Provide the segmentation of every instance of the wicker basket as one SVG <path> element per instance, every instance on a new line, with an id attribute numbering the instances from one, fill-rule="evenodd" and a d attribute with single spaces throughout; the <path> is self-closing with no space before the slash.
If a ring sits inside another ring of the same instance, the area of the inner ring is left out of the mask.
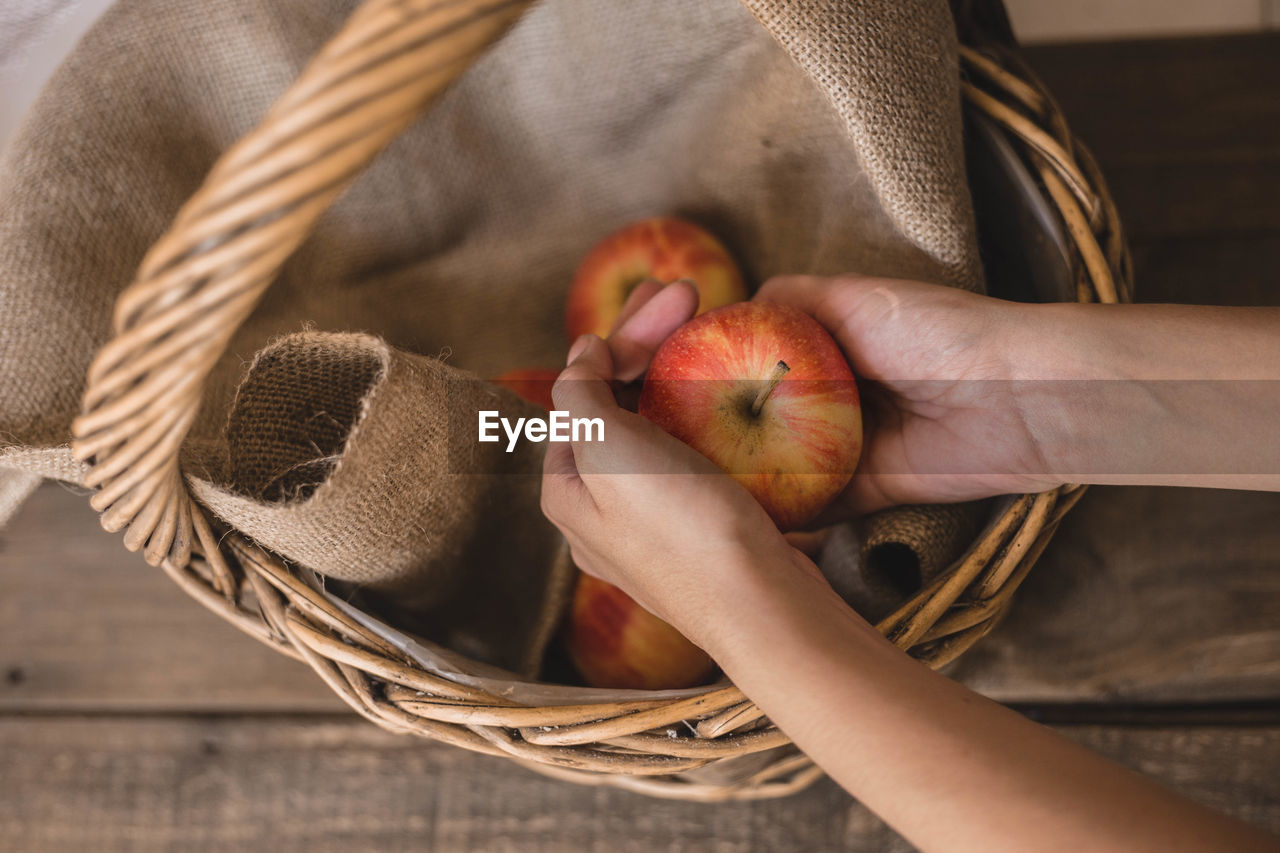
<path id="1" fill-rule="evenodd" d="M 73 446 L 78 458 L 92 463 L 87 481 L 103 522 L 201 603 L 275 649 L 306 662 L 353 708 L 378 725 L 513 759 L 552 775 L 689 800 L 759 799 L 798 791 L 821 775 L 735 686 L 714 685 L 689 696 L 600 703 L 575 698 L 568 686 L 556 704 L 526 705 L 473 685 L 477 682 L 431 674 L 312 588 L 294 569 L 234 533 L 220 538 L 187 490 L 179 465 L 179 448 L 195 416 L 206 376 L 282 265 L 350 180 L 518 17 L 531 0 L 458 0 L 429 15 L 393 9 L 390 0 L 368 0 L 275 105 L 260 127 L 224 155 L 143 263 L 135 281 L 117 300 L 113 336 L 92 364 Z M 1074 279 L 1077 299 L 1111 302 L 1128 298 L 1131 268 L 1115 210 L 1091 156 L 1074 140 L 1049 94 L 1006 47 L 961 48 L 962 90 L 968 105 L 1016 149 L 1064 236 L 1064 267 Z M 877 626 L 892 642 L 933 668 L 953 660 L 990 630 L 1083 487 L 1009 498 L 957 563 Z"/>

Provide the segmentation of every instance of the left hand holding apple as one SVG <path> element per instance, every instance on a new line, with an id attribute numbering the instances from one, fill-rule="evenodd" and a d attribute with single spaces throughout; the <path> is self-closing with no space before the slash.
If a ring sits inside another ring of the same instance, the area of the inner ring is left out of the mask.
<path id="1" fill-rule="evenodd" d="M 605 442 L 578 442 L 550 445 L 545 459 L 542 498 L 543 513 L 566 535 L 576 564 L 585 571 L 621 587 L 642 605 L 711 653 L 726 639 L 721 632 L 735 621 L 730 610 L 735 590 L 751 583 L 751 572 L 790 570 L 816 577 L 817 568 L 790 545 L 751 494 L 706 458 L 643 417 L 620 408 L 609 385 L 614 380 L 631 381 L 642 374 L 657 347 L 695 312 L 697 294 L 689 284 L 677 283 L 661 289 L 649 287 L 633 295 L 622 322 L 608 340 L 585 335 L 571 349 L 570 362 L 552 390 L 557 409 L 569 410 L 573 416 L 603 419 Z"/>

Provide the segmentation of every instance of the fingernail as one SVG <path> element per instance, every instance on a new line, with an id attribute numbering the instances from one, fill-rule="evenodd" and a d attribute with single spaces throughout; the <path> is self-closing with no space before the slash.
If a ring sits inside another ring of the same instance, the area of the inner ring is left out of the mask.
<path id="1" fill-rule="evenodd" d="M 595 335 L 588 333 L 579 336 L 570 347 L 566 364 L 572 363 L 590 344 Z"/>

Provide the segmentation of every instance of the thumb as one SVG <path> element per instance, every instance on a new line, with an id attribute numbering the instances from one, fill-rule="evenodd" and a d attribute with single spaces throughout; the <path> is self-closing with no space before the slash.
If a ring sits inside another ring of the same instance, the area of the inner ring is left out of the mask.
<path id="1" fill-rule="evenodd" d="M 599 417 L 610 413 L 618 408 L 609 384 L 613 377 L 613 362 L 610 350 L 606 343 L 596 335 L 587 334 L 578 338 L 571 347 L 569 364 L 560 374 L 552 388 L 552 397 L 557 409 L 590 417 Z"/>

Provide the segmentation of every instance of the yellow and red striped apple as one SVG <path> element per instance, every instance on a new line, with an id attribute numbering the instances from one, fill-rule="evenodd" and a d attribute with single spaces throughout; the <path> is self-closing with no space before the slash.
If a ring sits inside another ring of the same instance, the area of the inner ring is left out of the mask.
<path id="1" fill-rule="evenodd" d="M 577 269 L 568 295 L 566 330 L 571 341 L 588 332 L 603 337 L 609 333 L 632 290 L 640 283 L 650 278 L 666 283 L 688 278 L 699 290 L 699 312 L 743 300 L 746 294 L 741 273 L 726 249 L 715 237 L 697 225 L 676 218 L 664 217 L 639 221 L 607 236 L 592 248 Z"/>
<path id="2" fill-rule="evenodd" d="M 838 345 L 814 318 L 792 307 L 771 303 L 749 302 L 726 306 L 692 319 L 667 339 L 657 351 L 645 377 L 638 412 L 704 455 L 739 482 L 759 501 L 780 529 L 793 529 L 812 519 L 847 486 L 861 453 L 862 437 L 860 401 L 852 371 Z"/>
<path id="3" fill-rule="evenodd" d="M 580 572 L 571 608 L 566 639 L 570 659 L 588 685 L 620 689 L 674 689 L 694 686 L 705 681 L 715 665 L 709 656 L 670 625 L 642 607 L 616 586 Z"/>

